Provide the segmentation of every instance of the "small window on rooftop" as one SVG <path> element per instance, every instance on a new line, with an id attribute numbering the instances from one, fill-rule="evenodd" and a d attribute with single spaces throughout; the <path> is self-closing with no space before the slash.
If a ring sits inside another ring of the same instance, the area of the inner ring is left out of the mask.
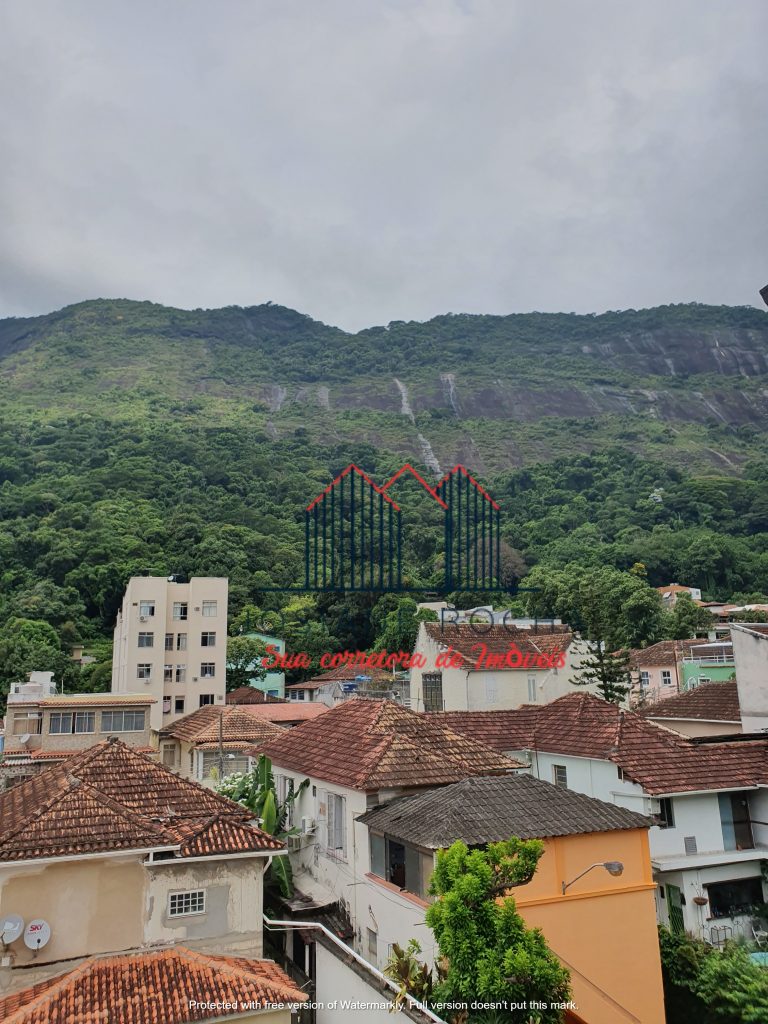
<path id="1" fill-rule="evenodd" d="M 560 765 L 553 765 L 553 781 L 555 785 L 567 788 L 568 783 L 567 780 L 567 770 L 566 766 Z"/>

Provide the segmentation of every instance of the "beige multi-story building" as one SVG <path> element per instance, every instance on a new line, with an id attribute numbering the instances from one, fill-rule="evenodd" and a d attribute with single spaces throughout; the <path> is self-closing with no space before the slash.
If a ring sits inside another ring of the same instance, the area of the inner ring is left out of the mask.
<path id="1" fill-rule="evenodd" d="M 177 718 L 205 705 L 225 703 L 228 582 L 227 578 L 193 577 L 187 582 L 178 582 L 175 577 L 131 577 L 114 632 L 112 693 L 145 692 L 158 699 L 151 712 L 151 727 L 158 732 Z"/>
<path id="2" fill-rule="evenodd" d="M 110 736 L 116 736 L 128 745 L 145 753 L 153 753 L 149 708 L 156 703 L 156 698 L 146 693 L 87 693 L 59 694 L 51 672 L 30 672 L 28 681 L 12 684 L 8 698 L 4 749 L 0 770 L 0 789 L 16 783 Z"/>

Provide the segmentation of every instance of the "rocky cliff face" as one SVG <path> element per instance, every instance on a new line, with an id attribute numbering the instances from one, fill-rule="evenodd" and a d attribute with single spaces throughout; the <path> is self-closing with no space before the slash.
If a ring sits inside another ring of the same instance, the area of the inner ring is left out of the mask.
<path id="1" fill-rule="evenodd" d="M 768 420 L 768 315 L 751 308 L 679 306 L 594 316 L 532 314 L 503 317 L 443 316 L 424 324 L 396 323 L 351 335 L 279 306 L 182 311 L 146 303 L 99 300 L 33 319 L 0 321 L 0 395 L 7 415 L 87 413 L 110 416 L 196 417 L 210 424 L 255 420 L 263 423 L 266 441 L 305 428 L 315 439 L 335 444 L 367 442 L 414 459 L 433 473 L 462 460 L 483 471 L 618 443 L 682 463 L 692 460 L 732 472 L 762 444 L 762 427 Z"/>

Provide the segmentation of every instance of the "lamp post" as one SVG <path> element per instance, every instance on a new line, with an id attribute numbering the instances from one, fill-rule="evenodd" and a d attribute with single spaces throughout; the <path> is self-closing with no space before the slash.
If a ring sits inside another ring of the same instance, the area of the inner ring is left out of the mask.
<path id="1" fill-rule="evenodd" d="M 608 861 L 604 862 L 598 862 L 594 863 L 581 872 L 570 881 L 566 883 L 564 880 L 562 883 L 562 894 L 564 895 L 568 888 L 594 868 L 602 867 L 611 875 L 615 877 L 619 876 L 623 873 L 624 867 L 623 863 L 616 861 Z"/>

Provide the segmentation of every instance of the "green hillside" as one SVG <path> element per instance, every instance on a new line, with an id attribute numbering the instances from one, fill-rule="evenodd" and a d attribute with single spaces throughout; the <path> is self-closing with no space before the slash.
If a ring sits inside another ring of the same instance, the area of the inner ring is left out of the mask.
<path id="1" fill-rule="evenodd" d="M 518 575 L 568 565 L 629 567 L 643 561 L 652 585 L 678 580 L 701 586 L 709 597 L 764 593 L 768 585 L 768 456 L 764 434 L 768 401 L 768 317 L 754 308 L 683 306 L 591 316 L 536 314 L 501 317 L 442 316 L 425 324 L 397 323 L 351 335 L 278 306 L 187 311 L 122 300 L 98 300 L 32 319 L 0 320 L 0 687 L 26 666 L 42 667 L 38 646 L 108 638 L 126 579 L 137 572 L 229 575 L 233 615 L 248 605 L 286 607 L 292 599 L 267 590 L 300 581 L 303 567 L 303 508 L 351 460 L 384 481 L 408 458 L 428 475 L 462 461 L 482 478 L 503 506 L 503 537 Z M 328 596 L 308 610 L 337 618 L 314 638 L 320 644 L 368 644 L 378 615 L 371 597 L 342 601 Z M 438 525 L 424 518 L 403 552 L 408 583 L 429 591 L 440 577 L 441 539 Z"/>

